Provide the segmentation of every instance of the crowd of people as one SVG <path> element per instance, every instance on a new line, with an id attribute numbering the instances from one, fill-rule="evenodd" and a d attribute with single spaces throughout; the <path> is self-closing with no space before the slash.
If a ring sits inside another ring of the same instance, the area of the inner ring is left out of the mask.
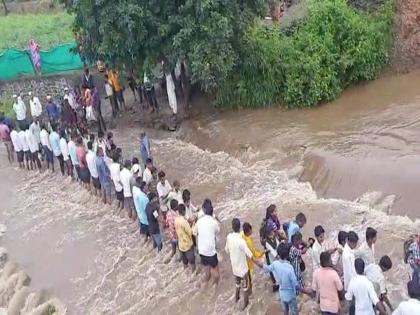
<path id="1" fill-rule="evenodd" d="M 215 214 L 211 200 L 206 198 L 200 207 L 194 206 L 189 189 L 182 189 L 178 180 L 170 183 L 164 171 L 158 170 L 153 161 L 150 140 L 144 131 L 140 135 L 140 158 L 124 159 L 122 149 L 115 144 L 112 132 L 105 133 L 105 124 L 99 124 L 99 130 L 96 135 L 89 132 L 83 119 L 78 118 L 73 106 L 77 99 L 65 89 L 63 100 L 64 104 L 60 110 L 49 97 L 46 109 L 47 119 L 43 119 L 43 108 L 38 98 L 28 93 L 32 119 L 29 125 L 26 115 L 26 107 L 22 95 L 16 96 L 15 105 L 17 125 L 0 113 L 0 136 L 5 145 L 10 163 L 14 163 L 15 156 L 21 169 L 55 172 L 55 163 L 59 164 L 61 174 L 71 178 L 93 194 L 101 197 L 104 204 L 111 204 L 115 198 L 118 209 L 126 209 L 128 218 L 139 226 L 139 232 L 146 243 L 151 243 L 158 253 L 163 251 L 165 237 L 170 245 L 170 254 L 167 261 L 175 257 L 194 273 L 198 254 L 204 273 L 204 282 L 219 282 L 219 263 L 216 244 L 220 230 L 220 221 Z M 243 301 L 243 308 L 247 308 L 252 290 L 255 264 L 270 276 L 273 292 L 278 292 L 284 314 L 299 315 L 298 298 L 303 294 L 318 301 L 321 313 L 325 315 L 343 314 L 348 308 L 349 314 L 364 315 L 382 314 L 409 315 L 420 314 L 420 236 L 415 236 L 406 245 L 406 260 L 414 271 L 407 288 L 410 299 L 401 303 L 398 307 L 389 301 L 385 273 L 392 269 L 393 264 L 389 256 L 376 257 L 375 246 L 378 232 L 373 228 L 367 227 L 364 240 L 359 247 L 359 235 L 354 231 L 339 231 L 336 241 L 327 241 L 324 226 L 316 225 L 312 237 L 305 243 L 302 233 L 307 220 L 305 214 L 299 212 L 293 221 L 281 223 L 275 205 L 269 205 L 259 230 L 260 247 L 253 240 L 254 231 L 250 222 L 241 222 L 237 217 L 232 220 L 232 232 L 227 236 L 225 250 L 230 256 L 235 287 L 235 302 Z M 90 74 L 86 71 L 83 83 L 84 92 L 95 90 Z M 68 104 L 73 111 L 71 121 L 63 112 Z M 307 268 L 303 258 L 307 254 L 312 262 L 311 268 Z M 309 284 L 306 279 L 310 269 L 313 281 Z"/>

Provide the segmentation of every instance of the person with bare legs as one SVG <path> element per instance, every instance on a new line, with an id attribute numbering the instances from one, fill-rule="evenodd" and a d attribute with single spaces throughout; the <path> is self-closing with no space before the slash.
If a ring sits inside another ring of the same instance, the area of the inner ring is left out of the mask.
<path id="1" fill-rule="evenodd" d="M 6 148 L 8 160 L 11 165 L 14 160 L 13 149 L 13 147 L 12 141 L 10 135 L 11 131 L 7 124 L 3 122 L 0 122 L 0 138 L 4 144 Z"/>
<path id="2" fill-rule="evenodd" d="M 178 248 L 180 255 L 182 261 L 185 269 L 190 265 L 191 267 L 192 273 L 194 273 L 196 268 L 195 259 L 194 247 L 192 231 L 191 227 L 186 217 L 186 210 L 185 205 L 182 204 L 178 206 L 178 215 L 175 219 L 175 228 L 177 236 L 178 244 Z"/>
<path id="3" fill-rule="evenodd" d="M 220 276 L 218 264 L 218 260 L 216 248 L 216 236 L 220 231 L 219 223 L 217 221 L 213 216 L 213 208 L 209 199 L 206 199 L 203 204 L 203 209 L 204 215 L 198 219 L 194 229 L 194 233 L 197 240 L 198 252 L 201 258 L 201 264 L 203 265 L 205 272 L 204 282 L 207 284 L 212 276 L 215 283 L 218 284 Z"/>

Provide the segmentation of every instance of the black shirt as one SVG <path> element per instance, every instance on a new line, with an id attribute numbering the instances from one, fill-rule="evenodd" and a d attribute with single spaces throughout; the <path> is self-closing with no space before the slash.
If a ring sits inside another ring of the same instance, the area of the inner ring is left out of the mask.
<path id="1" fill-rule="evenodd" d="M 157 219 L 157 215 L 159 212 L 159 207 L 158 203 L 151 203 L 149 202 L 146 207 L 146 213 L 149 225 L 148 224 L 149 233 L 152 234 L 159 234 L 160 232 L 159 224 Z M 154 214 L 154 212 L 156 214 L 156 218 Z"/>

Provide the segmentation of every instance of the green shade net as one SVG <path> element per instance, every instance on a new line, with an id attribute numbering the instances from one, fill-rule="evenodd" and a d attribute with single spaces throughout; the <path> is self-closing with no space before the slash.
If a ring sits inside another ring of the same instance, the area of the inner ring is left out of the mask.
<path id="1" fill-rule="evenodd" d="M 42 75 L 48 75 L 55 74 L 67 71 L 72 71 L 82 69 L 84 65 L 78 53 L 73 53 L 71 50 L 76 47 L 76 43 L 66 43 L 58 46 L 47 51 L 40 51 L 41 63 L 41 71 Z M 22 76 L 35 76 L 35 72 L 29 51 L 14 49 L 8 49 L 0 54 L 0 80 L 11 80 L 16 79 Z"/>
<path id="2" fill-rule="evenodd" d="M 68 43 L 56 47 L 48 51 L 40 51 L 41 61 L 41 70 L 42 74 L 52 74 L 67 71 L 77 70 L 83 68 L 83 63 L 79 55 L 72 52 L 71 49 L 75 49 L 76 45 L 75 43 Z"/>
<path id="3" fill-rule="evenodd" d="M 15 49 L 9 49 L 0 54 L 0 80 L 10 80 L 15 79 L 21 76 L 31 76 L 35 75 L 35 74 L 31 59 L 29 55 L 26 51 Z"/>

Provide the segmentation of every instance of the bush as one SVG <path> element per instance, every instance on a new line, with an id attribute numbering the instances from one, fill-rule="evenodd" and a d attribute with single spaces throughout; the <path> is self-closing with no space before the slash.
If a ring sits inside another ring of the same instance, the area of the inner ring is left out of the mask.
<path id="1" fill-rule="evenodd" d="M 359 12 L 349 6 L 345 0 L 312 0 L 309 5 L 309 15 L 292 28 L 282 30 L 275 26 L 268 26 L 258 21 L 248 32 L 243 40 L 241 63 L 237 65 L 236 71 L 226 80 L 219 83 L 218 101 L 222 106 L 239 107 L 261 107 L 276 104 L 283 104 L 290 108 L 311 106 L 335 99 L 345 87 L 352 83 L 373 79 L 388 61 L 392 40 L 393 1 L 389 0 L 377 11 L 373 13 Z"/>

